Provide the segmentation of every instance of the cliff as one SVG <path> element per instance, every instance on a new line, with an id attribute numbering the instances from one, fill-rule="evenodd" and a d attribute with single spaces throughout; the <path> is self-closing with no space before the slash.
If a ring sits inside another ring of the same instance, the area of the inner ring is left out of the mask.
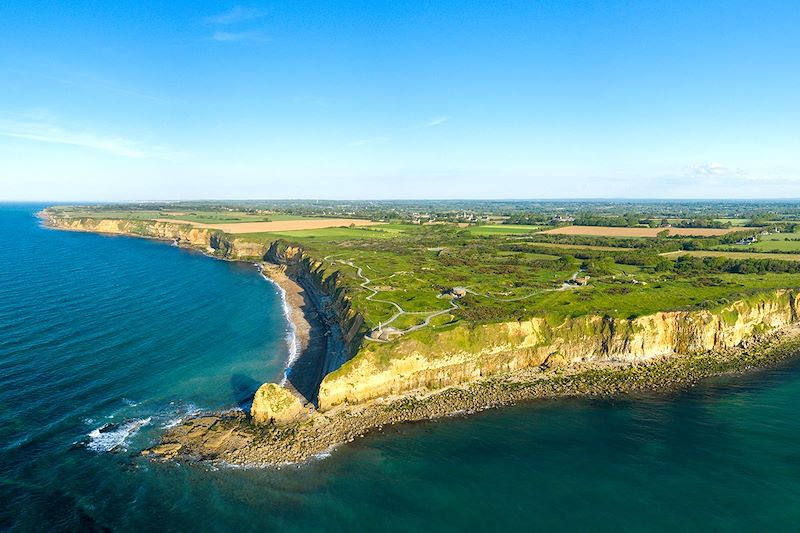
<path id="1" fill-rule="evenodd" d="M 440 329 L 424 328 L 387 343 L 363 343 L 366 330 L 363 317 L 354 308 L 336 272 L 326 272 L 323 263 L 307 255 L 301 248 L 277 240 L 268 246 L 244 241 L 218 231 L 194 228 L 189 225 L 150 221 L 53 218 L 44 214 L 50 224 L 64 229 L 133 235 L 171 240 L 204 250 L 220 257 L 235 259 L 263 258 L 277 265 L 303 288 L 327 325 L 327 346 L 317 379 L 321 379 L 317 397 L 319 411 L 328 411 L 341 404 L 362 404 L 374 399 L 430 391 L 477 382 L 497 374 L 535 368 L 579 367 L 583 364 L 614 364 L 637 363 L 667 356 L 683 356 L 703 352 L 726 350 L 740 345 L 748 339 L 798 322 L 799 295 L 789 289 L 756 294 L 716 310 L 662 312 L 633 319 L 624 319 L 595 315 L 576 317 L 555 324 L 545 318 L 473 326 L 463 322 Z M 262 410 L 254 405 L 253 419 L 275 420 L 281 416 L 274 406 Z M 295 417 L 293 404 L 289 418 Z"/>
<path id="2" fill-rule="evenodd" d="M 354 309 L 345 289 L 338 281 L 338 272 L 326 273 L 321 262 L 310 257 L 299 247 L 289 245 L 283 241 L 276 241 L 270 245 L 265 257 L 268 261 L 282 266 L 286 274 L 303 286 L 313 301 L 315 307 L 324 314 L 334 337 L 342 344 L 336 356 L 327 363 L 325 374 L 338 368 L 358 351 L 367 329 L 362 315 Z"/>
<path id="3" fill-rule="evenodd" d="M 78 218 L 58 217 L 45 211 L 42 216 L 50 226 L 62 229 L 100 233 L 128 235 L 174 241 L 178 244 L 196 248 L 221 258 L 243 260 L 261 259 L 267 250 L 267 245 L 242 240 L 220 231 L 196 228 L 186 224 L 140 220 Z"/>
<path id="4" fill-rule="evenodd" d="M 443 331 L 421 330 L 388 344 L 368 344 L 348 362 L 323 380 L 319 393 L 319 408 L 322 412 L 343 403 L 354 404 L 377 398 L 435 389 L 476 381 L 496 373 L 534 367 L 554 367 L 585 363 L 622 363 L 641 362 L 658 357 L 728 349 L 738 345 L 750 337 L 796 322 L 800 296 L 793 291 L 781 290 L 749 297 L 717 311 L 663 312 L 630 320 L 598 316 L 583 316 L 552 325 L 542 318 L 513 322 L 475 326 L 460 324 Z"/>

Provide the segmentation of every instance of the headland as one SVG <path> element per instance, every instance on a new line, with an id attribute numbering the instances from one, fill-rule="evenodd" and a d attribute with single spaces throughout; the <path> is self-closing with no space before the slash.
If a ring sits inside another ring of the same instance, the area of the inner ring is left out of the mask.
<path id="1" fill-rule="evenodd" d="M 63 217 L 47 211 L 42 215 L 48 225 L 63 229 L 112 233 L 169 240 L 219 258 L 256 262 L 263 274 L 282 288 L 290 324 L 289 359 L 285 380 L 263 385 L 256 394 L 250 412 L 233 411 L 190 418 L 167 432 L 159 444 L 143 452 L 155 458 L 263 466 L 302 462 L 339 445 L 392 424 L 460 415 L 537 398 L 584 395 L 605 396 L 643 390 L 668 390 L 688 386 L 702 378 L 766 366 L 795 354 L 800 347 L 797 324 L 800 295 L 791 288 L 798 280 L 788 276 L 744 292 L 722 278 L 711 282 L 724 297 L 695 306 L 676 306 L 665 301 L 682 297 L 671 290 L 681 276 L 658 276 L 659 268 L 609 271 L 585 262 L 577 272 L 569 256 L 542 258 L 541 249 L 521 252 L 534 271 L 560 269 L 564 278 L 513 294 L 442 285 L 433 299 L 426 295 L 423 310 L 409 309 L 416 302 L 397 283 L 418 283 L 427 267 L 389 270 L 378 263 L 385 257 L 403 259 L 393 251 L 382 256 L 385 240 L 361 253 L 352 240 L 321 246 L 311 239 L 297 243 L 280 237 L 260 239 L 169 221 Z M 651 312 L 631 313 L 607 306 L 608 312 L 539 312 L 525 307 L 522 313 L 475 320 L 475 312 L 521 310 L 518 303 L 577 296 L 576 302 L 610 296 L 622 305 L 641 305 L 628 295 L 633 286 L 648 296 L 664 294 L 664 302 L 651 304 Z M 414 245 L 446 266 L 453 264 L 447 245 L 431 246 L 424 240 Z M 593 254 L 624 258 L 620 248 L 596 251 L 587 245 Z M 507 239 L 497 242 L 500 250 L 521 247 Z M 387 232 L 367 228 L 350 231 Z M 374 310 L 382 303 L 384 315 Z"/>

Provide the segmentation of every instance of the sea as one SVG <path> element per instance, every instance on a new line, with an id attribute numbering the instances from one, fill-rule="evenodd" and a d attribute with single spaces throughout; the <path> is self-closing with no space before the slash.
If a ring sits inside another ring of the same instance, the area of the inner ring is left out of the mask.
<path id="1" fill-rule="evenodd" d="M 797 360 L 749 374 L 714 378 L 679 392 L 628 395 L 614 398 L 537 400 L 467 416 L 387 427 L 300 465 L 265 468 L 151 462 L 138 453 L 184 416 L 207 411 L 248 407 L 251 395 L 263 381 L 281 381 L 290 355 L 289 328 L 278 289 L 262 278 L 252 264 L 221 261 L 158 241 L 47 229 L 35 215 L 44 206 L 28 204 L 0 204 L 0 531 L 731 531 L 798 530 L 800 519 L 800 364 Z"/>

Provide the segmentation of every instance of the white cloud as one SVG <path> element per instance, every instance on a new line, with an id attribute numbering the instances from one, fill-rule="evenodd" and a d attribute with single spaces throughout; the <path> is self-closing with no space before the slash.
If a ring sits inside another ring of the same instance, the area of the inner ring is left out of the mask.
<path id="1" fill-rule="evenodd" d="M 153 155 L 154 147 L 149 148 L 142 143 L 115 136 L 99 136 L 91 132 L 83 131 L 69 130 L 50 122 L 9 120 L 0 118 L 0 136 L 22 139 L 33 141 L 82 147 L 96 150 L 130 158 L 145 158 Z"/>
<path id="2" fill-rule="evenodd" d="M 350 142 L 349 145 L 352 147 L 360 147 L 372 144 L 388 142 L 391 139 L 387 137 L 382 137 L 378 136 L 380 137 L 375 137 L 362 139 Z"/>
<path id="3" fill-rule="evenodd" d="M 437 116 L 416 126 L 414 129 L 420 129 L 436 127 L 446 123 L 450 121 L 452 117 L 448 116 Z"/>
<path id="4" fill-rule="evenodd" d="M 262 33 L 250 31 L 248 32 L 229 32 L 217 31 L 212 34 L 212 39 L 219 42 L 257 41 L 266 41 L 267 39 Z"/>
<path id="5" fill-rule="evenodd" d="M 237 6 L 228 11 L 217 15 L 204 18 L 203 22 L 207 24 L 211 24 L 228 25 L 262 18 L 267 15 L 267 11 L 262 9 L 242 7 L 243 6 Z"/>
<path id="6" fill-rule="evenodd" d="M 697 165 L 691 168 L 694 175 L 707 177 L 710 176 L 721 176 L 729 173 L 730 172 L 728 168 L 717 162 L 713 162 L 705 164 Z"/>

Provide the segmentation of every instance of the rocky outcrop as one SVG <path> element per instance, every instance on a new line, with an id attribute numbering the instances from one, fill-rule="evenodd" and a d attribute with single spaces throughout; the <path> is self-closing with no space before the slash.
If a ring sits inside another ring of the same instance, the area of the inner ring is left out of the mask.
<path id="1" fill-rule="evenodd" d="M 367 344 L 353 358 L 323 380 L 319 393 L 319 409 L 325 411 L 343 403 L 358 404 L 377 398 L 404 394 L 414 391 L 433 390 L 470 382 L 498 373 L 540 366 L 549 367 L 601 362 L 633 363 L 663 356 L 727 349 L 738 345 L 749 338 L 796 322 L 800 296 L 792 291 L 782 290 L 748 297 L 715 312 L 705 311 L 662 312 L 630 320 L 599 316 L 577 317 L 553 326 L 541 317 L 523 321 L 475 326 L 461 325 L 439 332 L 421 330 L 389 344 Z"/>
<path id="2" fill-rule="evenodd" d="M 271 424 L 284 425 L 299 420 L 304 414 L 308 414 L 308 411 L 298 397 L 287 388 L 273 383 L 265 383 L 259 387 L 254 397 L 251 409 L 251 416 L 254 423 L 259 424 Z"/>
<path id="3" fill-rule="evenodd" d="M 179 245 L 195 248 L 225 259 L 249 260 L 262 258 L 267 250 L 267 245 L 243 240 L 217 230 L 196 228 L 187 224 L 143 220 L 103 219 L 60 217 L 45 212 L 41 215 L 50 226 L 62 229 L 110 234 L 119 234 L 175 241 Z"/>

